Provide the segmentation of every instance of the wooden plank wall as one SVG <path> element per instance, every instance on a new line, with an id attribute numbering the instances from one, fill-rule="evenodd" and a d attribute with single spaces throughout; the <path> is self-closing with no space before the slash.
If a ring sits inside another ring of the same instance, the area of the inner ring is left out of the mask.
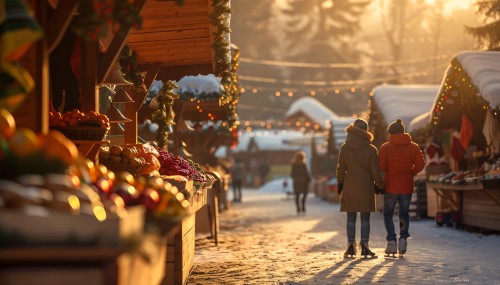
<path id="1" fill-rule="evenodd" d="M 195 243 L 195 212 L 181 222 L 181 230 L 174 236 L 169 238 L 167 242 L 167 259 L 165 279 L 164 280 L 163 285 L 180 285 L 184 284 L 193 266 L 194 261 Z"/>
<path id="2" fill-rule="evenodd" d="M 481 191 L 463 191 L 462 210 L 462 214 L 463 224 L 476 227 L 496 230 L 500 230 L 500 205 L 496 204 L 491 198 Z"/>

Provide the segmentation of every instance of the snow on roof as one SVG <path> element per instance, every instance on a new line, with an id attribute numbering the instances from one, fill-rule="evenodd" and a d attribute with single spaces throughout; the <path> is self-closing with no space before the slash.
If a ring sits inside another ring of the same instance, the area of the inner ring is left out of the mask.
<path id="1" fill-rule="evenodd" d="M 248 145 L 252 137 L 260 151 L 278 150 L 297 150 L 301 147 L 286 144 L 285 141 L 304 137 L 304 133 L 298 131 L 284 130 L 255 130 L 252 132 L 240 132 L 238 138 L 238 144 L 236 148 L 232 150 L 233 153 L 244 152 L 248 150 Z"/>
<path id="2" fill-rule="evenodd" d="M 415 130 L 419 129 L 425 126 L 431 122 L 431 111 L 428 111 L 416 117 L 412 120 L 407 128 L 407 132 L 411 132 Z"/>
<path id="3" fill-rule="evenodd" d="M 182 78 L 177 82 L 178 88 L 178 93 L 188 93 L 186 92 L 192 93 L 196 95 L 202 94 L 221 93 L 222 91 L 221 78 L 217 77 L 212 74 L 206 75 L 186 76 Z"/>
<path id="4" fill-rule="evenodd" d="M 405 85 L 379 85 L 373 89 L 373 99 L 380 110 L 387 125 L 394 121 L 395 119 L 400 118 L 405 126 L 409 126 L 412 120 L 423 113 L 429 111 L 432 107 L 440 87 L 439 85 L 418 85 L 409 84 Z"/>
<path id="5" fill-rule="evenodd" d="M 480 96 L 489 103 L 491 108 L 495 108 L 500 106 L 500 52 L 494 51 L 484 51 L 482 52 L 466 51 L 458 54 L 456 57 L 462 66 L 464 70 L 469 76 L 473 84 L 478 88 Z"/>
<path id="6" fill-rule="evenodd" d="M 318 123 L 325 129 L 326 121 L 331 120 L 337 120 L 341 118 L 327 107 L 316 99 L 309 97 L 302 97 L 291 104 L 284 117 L 289 117 L 299 112 L 303 113 Z"/>

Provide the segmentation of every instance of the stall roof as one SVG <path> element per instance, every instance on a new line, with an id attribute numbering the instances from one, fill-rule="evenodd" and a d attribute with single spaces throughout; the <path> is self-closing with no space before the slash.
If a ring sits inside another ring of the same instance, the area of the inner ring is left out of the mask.
<path id="1" fill-rule="evenodd" d="M 494 51 L 466 51 L 458 54 L 456 57 L 462 66 L 464 70 L 469 76 L 472 82 L 477 88 L 479 90 L 479 94 L 485 101 L 489 102 L 490 107 L 494 109 L 500 106 L 500 52 Z"/>
<path id="2" fill-rule="evenodd" d="M 213 73 L 214 65 L 212 46 L 210 17 L 211 9 L 211 0 L 194 0 L 186 1 L 181 7 L 173 1 L 166 1 L 146 0 L 141 13 L 143 21 L 141 30 L 132 30 L 127 40 L 128 43 L 137 54 L 137 64 L 142 65 L 152 65 L 160 63 L 159 79 L 178 79 L 178 77 L 167 75 L 172 73 L 176 75 L 181 74 L 186 75 L 187 66 L 194 66 L 193 70 L 206 74 Z"/>
<path id="3" fill-rule="evenodd" d="M 336 145 L 338 147 L 345 142 L 346 136 L 345 128 L 353 122 L 356 119 L 352 117 L 341 117 L 317 100 L 313 98 L 309 97 L 303 97 L 293 102 L 285 115 L 286 119 L 293 117 L 297 114 L 303 114 L 321 126 L 322 130 L 325 130 L 327 127 L 327 121 L 331 121 Z"/>
<path id="4" fill-rule="evenodd" d="M 340 118 L 339 116 L 323 104 L 317 100 L 313 98 L 309 97 L 302 97 L 291 104 L 285 115 L 286 118 L 290 117 L 297 113 L 301 112 L 317 123 L 320 124 L 323 129 L 326 127 L 326 122 L 329 120 L 339 120 Z"/>
<path id="5" fill-rule="evenodd" d="M 238 144 L 236 148 L 232 150 L 233 153 L 246 152 L 248 149 L 248 145 L 252 139 L 261 151 L 274 151 L 278 150 L 282 151 L 291 150 L 297 150 L 301 148 L 295 145 L 291 145 L 286 143 L 287 140 L 293 140 L 305 137 L 304 133 L 298 131 L 286 130 L 256 130 L 250 133 L 248 132 L 240 132 L 238 139 Z"/>
<path id="6" fill-rule="evenodd" d="M 430 110 L 439 91 L 439 85 L 418 85 L 409 84 L 405 85 L 381 85 L 374 88 L 373 93 L 373 99 L 382 114 L 386 124 L 388 124 L 398 118 L 402 120 L 405 126 L 409 126 L 412 120 L 416 117 Z"/>

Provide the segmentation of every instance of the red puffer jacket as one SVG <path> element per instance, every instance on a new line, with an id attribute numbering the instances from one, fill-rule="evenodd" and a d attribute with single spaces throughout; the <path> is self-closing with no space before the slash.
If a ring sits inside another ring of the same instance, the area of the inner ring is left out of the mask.
<path id="1" fill-rule="evenodd" d="M 424 168 L 425 163 L 423 155 L 418 145 L 412 142 L 409 134 L 405 133 L 390 135 L 389 140 L 380 147 L 379 158 L 380 170 L 385 173 L 384 180 L 386 193 L 401 194 L 409 194 L 413 193 L 413 177 Z"/>

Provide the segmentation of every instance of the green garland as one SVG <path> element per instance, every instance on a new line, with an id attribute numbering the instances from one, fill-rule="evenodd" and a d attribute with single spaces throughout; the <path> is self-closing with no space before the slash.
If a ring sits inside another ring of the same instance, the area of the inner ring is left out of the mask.
<path id="1" fill-rule="evenodd" d="M 229 16 L 231 13 L 231 9 L 229 6 L 230 0 L 213 0 L 212 4 L 213 12 L 210 16 L 211 22 L 216 28 L 216 30 L 213 34 L 215 41 L 212 46 L 215 54 L 215 75 L 221 77 L 221 84 L 225 87 L 231 83 L 231 65 L 229 41 L 227 39 L 231 31 L 229 27 Z"/>
<path id="2" fill-rule="evenodd" d="M 125 74 L 125 79 L 132 82 L 137 89 L 145 90 L 144 83 L 144 76 L 142 70 L 140 70 L 137 61 L 137 56 L 136 52 L 131 49 L 128 45 L 125 45 L 122 50 L 120 56 L 119 60 L 121 68 L 121 72 Z"/>
<path id="3" fill-rule="evenodd" d="M 142 18 L 136 7 L 128 0 L 114 0 L 112 4 L 107 0 L 96 0 L 92 1 L 88 0 L 79 0 L 78 17 L 72 28 L 78 36 L 88 40 L 96 40 L 100 37 L 106 36 L 108 32 L 108 29 L 116 24 L 120 27 L 129 25 L 140 29 L 142 25 Z"/>
<path id="4" fill-rule="evenodd" d="M 166 149 L 168 145 L 168 134 L 171 130 L 172 126 L 175 125 L 174 119 L 175 115 L 173 109 L 174 101 L 180 97 L 173 90 L 178 88 L 174 81 L 167 81 L 163 86 L 159 92 L 157 96 L 158 105 L 158 109 L 152 114 L 152 122 L 156 123 L 159 127 L 157 132 L 156 141 L 159 148 Z"/>

